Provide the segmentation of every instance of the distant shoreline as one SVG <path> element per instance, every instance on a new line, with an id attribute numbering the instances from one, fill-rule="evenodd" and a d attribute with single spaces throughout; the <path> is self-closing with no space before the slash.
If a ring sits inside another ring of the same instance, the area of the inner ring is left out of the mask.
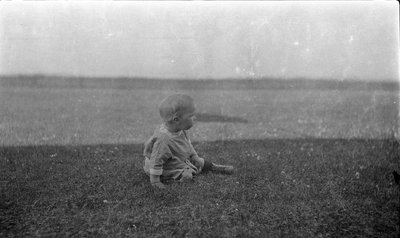
<path id="1" fill-rule="evenodd" d="M 385 81 L 338 80 L 326 79 L 316 80 L 318 79 L 306 79 L 302 78 L 284 79 L 265 78 L 231 79 L 164 79 L 137 77 L 85 77 L 63 76 L 37 75 L 9 75 L 7 76 L 0 76 L 0 87 L 19 87 L 42 88 L 66 88 L 101 89 L 121 89 L 125 90 L 142 89 L 169 89 L 192 90 L 262 90 L 268 89 L 279 90 L 301 89 L 330 90 L 370 90 L 399 91 L 399 82 Z"/>

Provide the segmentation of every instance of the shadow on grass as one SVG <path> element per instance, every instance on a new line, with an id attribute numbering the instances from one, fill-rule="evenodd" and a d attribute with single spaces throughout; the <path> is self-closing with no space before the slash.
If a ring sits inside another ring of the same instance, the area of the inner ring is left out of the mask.
<path id="1" fill-rule="evenodd" d="M 213 114 L 205 113 L 196 113 L 196 121 L 203 122 L 223 122 L 242 123 L 247 123 L 249 122 L 245 119 L 239 117 L 235 117 L 222 115 Z"/>
<path id="2" fill-rule="evenodd" d="M 362 236 L 394 236 L 397 228 L 398 193 L 392 182 L 391 172 L 400 166 L 398 159 L 399 143 L 393 140 L 355 139 L 326 139 L 309 138 L 305 139 L 277 139 L 198 142 L 193 144 L 200 155 L 215 162 L 234 165 L 238 171 L 232 176 L 210 174 L 196 177 L 192 184 L 171 184 L 167 193 L 153 190 L 142 170 L 142 144 L 69 145 L 65 146 L 12 146 L 0 148 L 0 236 L 15 235 L 21 236 L 44 235 L 78 235 L 88 236 L 120 234 L 128 236 L 141 234 L 145 236 L 170 235 L 210 236 L 218 234 L 222 237 L 237 236 L 258 236 L 262 235 L 280 236 L 296 234 L 300 237 L 327 236 L 331 233 L 341 237 Z"/>

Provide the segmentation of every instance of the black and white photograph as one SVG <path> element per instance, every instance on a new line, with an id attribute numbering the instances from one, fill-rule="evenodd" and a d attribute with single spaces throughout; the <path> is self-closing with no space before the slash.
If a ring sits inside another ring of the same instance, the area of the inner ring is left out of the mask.
<path id="1" fill-rule="evenodd" d="M 367 1 L 0 1 L 0 237 L 325 237 L 400 237 L 400 158 L 399 3 L 393 0 Z"/>

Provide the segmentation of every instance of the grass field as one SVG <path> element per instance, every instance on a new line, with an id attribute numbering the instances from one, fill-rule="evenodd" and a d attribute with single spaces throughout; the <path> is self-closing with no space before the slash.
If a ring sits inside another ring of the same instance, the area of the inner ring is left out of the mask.
<path id="1" fill-rule="evenodd" d="M 1 87 L 0 92 L 0 131 L 1 135 L 0 162 L 0 236 L 80 236 L 113 237 L 130 236 L 145 237 L 180 236 L 199 237 L 395 237 L 399 232 L 399 205 L 400 193 L 391 176 L 391 171 L 400 169 L 398 157 L 398 91 L 378 90 L 319 90 L 315 89 L 253 90 L 206 90 L 136 89 L 124 90 L 101 88 L 59 88 Z M 142 145 L 160 122 L 156 108 L 161 99 L 172 92 L 184 92 L 192 95 L 198 107 L 198 123 L 191 131 L 192 140 L 199 154 L 215 162 L 235 165 L 237 170 L 234 175 L 204 174 L 195 178 L 194 182 L 169 184 L 166 191 L 153 190 L 142 170 Z"/>

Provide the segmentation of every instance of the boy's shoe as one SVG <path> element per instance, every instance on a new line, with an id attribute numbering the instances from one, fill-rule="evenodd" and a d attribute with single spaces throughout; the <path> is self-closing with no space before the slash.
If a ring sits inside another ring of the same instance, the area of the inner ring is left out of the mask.
<path id="1" fill-rule="evenodd" d="M 395 171 L 392 172 L 394 173 L 392 173 L 394 177 L 395 183 L 398 184 L 399 184 L 400 179 L 400 175 Z"/>
<path id="2" fill-rule="evenodd" d="M 211 171 L 219 173 L 229 174 L 233 174 L 234 172 L 234 168 L 233 166 L 225 165 L 221 165 L 213 163 L 212 162 L 212 166 Z"/>

